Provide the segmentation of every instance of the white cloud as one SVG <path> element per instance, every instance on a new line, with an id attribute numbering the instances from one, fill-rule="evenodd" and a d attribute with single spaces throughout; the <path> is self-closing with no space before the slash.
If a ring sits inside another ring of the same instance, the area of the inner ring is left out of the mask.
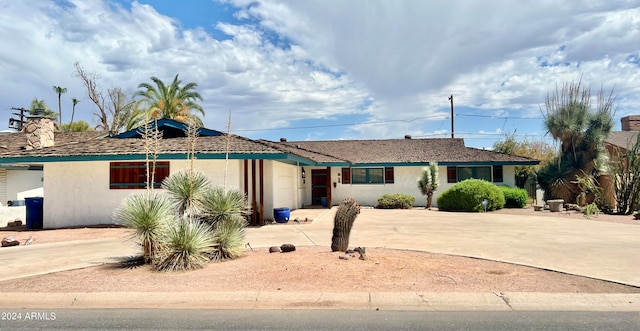
<path id="1" fill-rule="evenodd" d="M 120 87 L 130 92 L 154 75 L 168 82 L 178 72 L 183 82 L 197 82 L 207 114 L 204 125 L 216 129 L 224 129 L 228 111 L 233 113 L 233 128 L 242 130 L 281 127 L 303 119 L 334 121 L 345 115 L 357 115 L 372 123 L 354 126 L 337 137 L 327 130 L 308 130 L 301 138 L 374 138 L 443 135 L 449 130 L 449 95 L 454 94 L 456 108 L 493 116 L 538 116 L 546 94 L 564 81 L 581 79 L 595 89 L 615 87 L 619 97 L 619 116 L 638 112 L 640 102 L 640 7 L 633 1 L 516 2 L 512 1 L 387 1 L 361 0 L 345 1 L 245 0 L 229 1 L 239 22 L 210 22 L 229 39 L 218 40 L 202 28 L 183 28 L 186 18 L 168 17 L 158 13 L 153 7 L 133 2 L 129 8 L 110 1 L 0 1 L 0 40 L 11 40 L 10 47 L 0 47 L 0 80 L 5 88 L 0 91 L 0 107 L 27 106 L 33 97 L 45 98 L 52 109 L 57 101 L 51 85 L 66 86 L 69 91 L 62 99 L 67 120 L 73 97 L 84 99 L 78 106 L 80 117 L 88 120 L 93 109 L 73 71 L 73 62 L 80 61 L 87 71 L 99 73 L 102 88 Z M 496 134 L 503 121 L 488 122 L 478 117 L 472 131 Z M 0 116 L 0 123 L 7 121 L 9 111 Z"/>

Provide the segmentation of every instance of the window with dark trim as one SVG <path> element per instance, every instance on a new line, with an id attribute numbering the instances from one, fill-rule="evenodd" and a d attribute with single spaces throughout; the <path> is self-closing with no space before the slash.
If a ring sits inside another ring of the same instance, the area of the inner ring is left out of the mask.
<path id="1" fill-rule="evenodd" d="M 145 162 L 110 162 L 110 189 L 142 189 L 146 188 L 147 176 L 147 168 Z M 159 188 L 164 179 L 169 176 L 169 161 L 157 161 L 155 166 L 154 183 L 154 188 Z"/>
<path id="2" fill-rule="evenodd" d="M 472 178 L 481 179 L 488 181 L 498 182 L 499 183 L 503 182 L 503 166 L 497 165 L 492 167 L 490 166 L 447 166 L 447 183 L 453 183 L 460 182 L 466 179 Z"/>
<path id="3" fill-rule="evenodd" d="M 394 167 L 374 168 L 345 168 L 347 167 L 341 169 L 342 183 L 345 184 L 392 184 L 395 182 L 394 173 Z"/>
<path id="4" fill-rule="evenodd" d="M 342 168 L 342 183 L 345 184 L 349 184 L 351 183 L 351 179 L 350 168 Z"/>
<path id="5" fill-rule="evenodd" d="M 393 184 L 394 182 L 394 168 L 392 167 L 385 167 L 385 183 L 388 184 Z"/>
<path id="6" fill-rule="evenodd" d="M 351 180 L 352 184 L 384 184 L 384 168 L 351 168 Z"/>
<path id="7" fill-rule="evenodd" d="M 503 166 L 499 165 L 494 165 L 493 168 L 493 182 L 497 182 L 499 183 L 503 182 Z"/>
<path id="8" fill-rule="evenodd" d="M 450 183 L 456 183 L 457 181 L 457 171 L 455 166 L 448 166 L 447 169 L 447 182 Z"/>

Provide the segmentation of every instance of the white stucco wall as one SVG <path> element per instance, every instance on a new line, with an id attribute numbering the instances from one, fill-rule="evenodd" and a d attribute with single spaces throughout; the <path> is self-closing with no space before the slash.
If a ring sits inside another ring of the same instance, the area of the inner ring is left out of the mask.
<path id="1" fill-rule="evenodd" d="M 400 167 L 394 167 L 394 184 L 347 184 L 337 183 L 338 174 L 342 169 L 337 167 L 332 168 L 331 175 L 332 181 L 336 182 L 336 188 L 332 188 L 332 203 L 337 206 L 344 198 L 353 197 L 360 205 L 373 206 L 377 205 L 377 199 L 384 194 L 395 193 L 401 193 L 413 195 L 415 199 L 414 206 L 421 207 L 426 206 L 426 197 L 421 194 L 417 186 L 417 180 L 421 175 L 423 166 L 404 166 Z M 439 186 L 433 197 L 432 204 L 437 208 L 437 198 L 440 193 L 454 185 L 456 183 L 447 183 L 447 166 L 438 166 L 439 176 Z M 515 186 L 515 166 L 503 166 L 504 183 L 495 183 L 498 185 Z M 310 196 L 310 187 L 309 192 L 308 196 Z"/>
<path id="2" fill-rule="evenodd" d="M 48 163 L 44 165 L 44 203 L 43 226 L 49 228 L 113 223 L 112 214 L 120 205 L 123 199 L 132 194 L 144 191 L 136 189 L 119 189 L 113 190 L 109 188 L 109 161 L 104 161 L 86 162 Z M 264 218 L 273 218 L 273 208 L 287 207 L 293 210 L 311 203 L 311 180 L 307 177 L 306 184 L 302 184 L 300 167 L 276 161 L 264 161 Z M 413 167 L 394 167 L 395 184 L 362 185 L 337 183 L 341 167 L 331 167 L 331 179 L 336 182 L 336 187 L 331 186 L 333 204 L 337 205 L 343 198 L 353 197 L 362 205 L 376 206 L 378 197 L 387 193 L 404 193 L 413 195 L 416 199 L 415 206 L 425 206 L 427 200 L 419 192 L 416 182 L 422 171 L 421 165 Z M 194 167 L 206 174 L 214 185 L 223 185 L 225 180 L 225 160 L 197 160 Z M 243 160 L 230 160 L 227 164 L 227 177 L 226 184 L 229 189 L 244 191 Z M 433 203 L 436 204 L 438 194 L 453 185 L 446 182 L 446 167 L 439 167 L 440 186 L 434 196 Z M 504 180 L 503 185 L 514 186 L 514 166 L 503 166 Z M 170 174 L 188 168 L 187 160 L 170 161 Z M 251 202 L 251 183 L 248 183 L 249 191 L 249 202 Z M 312 168 L 306 167 L 307 176 L 310 176 Z M 256 182 L 257 195 L 260 187 Z M 249 169 L 249 181 L 251 178 L 251 169 Z M 255 200 L 259 204 L 259 195 Z M 260 172 L 256 168 L 256 176 Z M 258 161 L 255 168 L 259 167 Z"/>
<path id="3" fill-rule="evenodd" d="M 109 161 L 95 161 L 93 162 L 81 162 L 47 163 L 44 167 L 44 202 L 43 227 L 48 228 L 102 224 L 113 224 L 112 214 L 120 205 L 123 199 L 132 194 L 144 191 L 139 189 L 109 189 Z M 224 160 L 197 160 L 194 168 L 203 171 L 210 179 L 214 185 L 224 185 Z M 242 191 L 241 161 L 229 160 L 227 174 L 227 188 Z M 187 161 L 170 161 L 170 174 L 185 169 L 188 165 Z"/>
<path id="4" fill-rule="evenodd" d="M 19 199 L 18 195 L 23 192 L 29 191 L 33 192 L 33 196 L 40 196 L 38 189 L 43 187 L 43 171 L 37 170 L 6 170 L 6 200 L 14 200 Z M 3 200 L 3 204 L 7 203 Z"/>
<path id="5" fill-rule="evenodd" d="M 274 219 L 273 208 L 289 208 L 293 210 L 303 206 L 299 197 L 299 191 L 298 187 L 299 183 L 298 178 L 300 178 L 300 168 L 294 165 L 289 164 L 276 161 L 265 161 L 264 171 L 265 179 L 265 197 L 264 201 L 265 215 L 265 219 Z"/>

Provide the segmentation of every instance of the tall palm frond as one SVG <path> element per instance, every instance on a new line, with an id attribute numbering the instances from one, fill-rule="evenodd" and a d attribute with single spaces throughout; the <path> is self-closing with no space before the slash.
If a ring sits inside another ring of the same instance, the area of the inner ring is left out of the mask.
<path id="1" fill-rule="evenodd" d="M 67 92 L 67 88 L 62 87 L 58 86 L 52 86 L 52 87 L 54 91 L 57 95 L 58 97 L 59 117 L 60 124 L 62 124 L 62 119 L 61 100 L 61 95 Z"/>
<path id="2" fill-rule="evenodd" d="M 191 109 L 204 116 L 205 112 L 203 108 L 197 101 L 203 101 L 202 96 L 195 90 L 198 84 L 191 82 L 181 87 L 181 82 L 177 73 L 170 85 L 166 85 L 163 81 L 156 77 L 150 77 L 155 86 L 149 83 L 142 83 L 138 85 L 139 90 L 134 94 L 145 102 L 147 111 L 158 114 L 162 118 L 181 120 L 187 117 L 193 117 L 197 123 L 202 123 L 202 120 L 196 115 L 191 114 Z"/>

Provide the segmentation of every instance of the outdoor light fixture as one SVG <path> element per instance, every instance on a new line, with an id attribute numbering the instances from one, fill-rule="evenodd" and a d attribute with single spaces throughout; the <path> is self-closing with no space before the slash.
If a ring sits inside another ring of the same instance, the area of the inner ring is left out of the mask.
<path id="1" fill-rule="evenodd" d="M 306 182 L 306 173 L 304 168 L 302 167 L 301 177 L 303 181 L 303 184 L 307 183 Z"/>

